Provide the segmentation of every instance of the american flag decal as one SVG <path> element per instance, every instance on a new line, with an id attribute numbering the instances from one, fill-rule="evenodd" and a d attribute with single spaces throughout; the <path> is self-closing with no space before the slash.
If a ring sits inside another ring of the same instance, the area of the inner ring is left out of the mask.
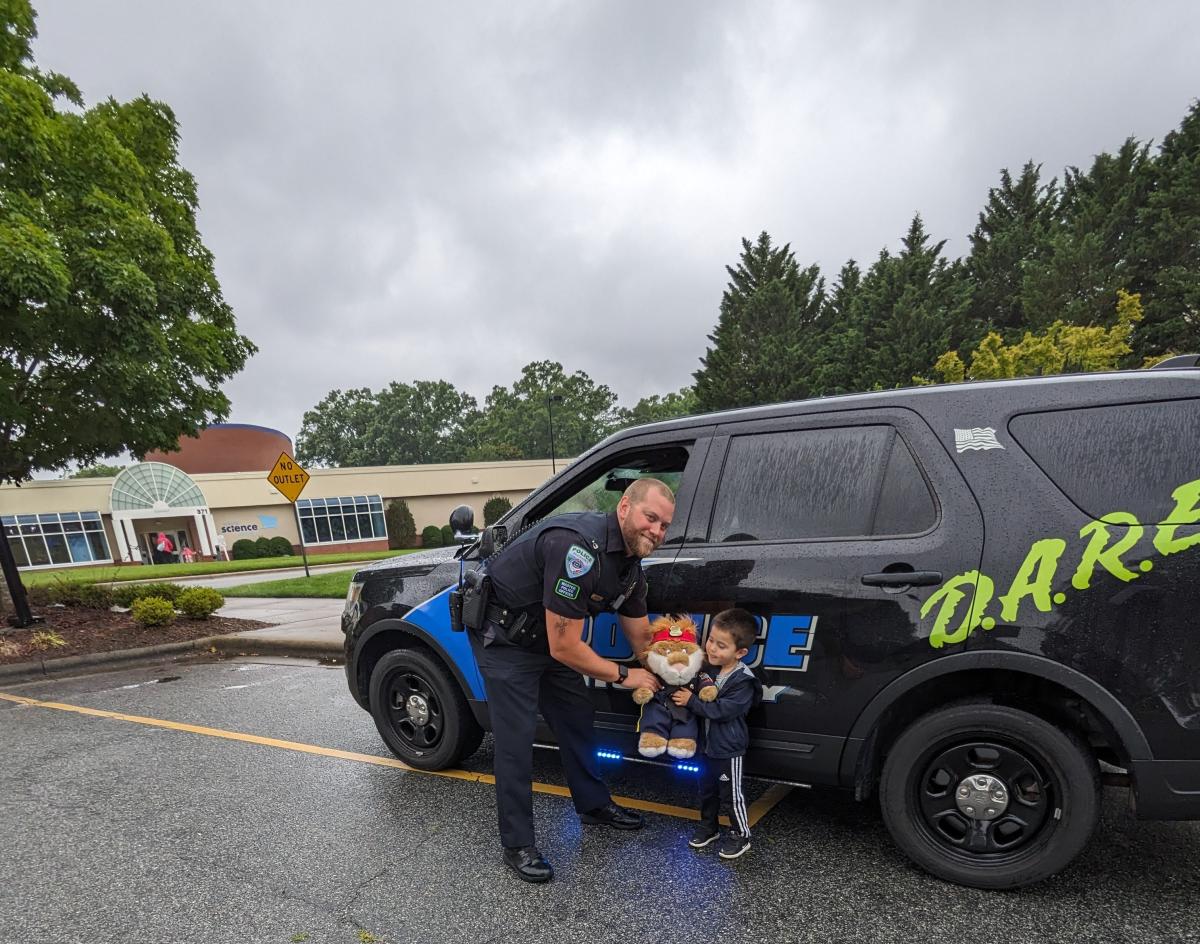
<path id="1" fill-rule="evenodd" d="M 956 450 L 960 454 L 967 450 L 1004 449 L 1003 445 L 997 441 L 995 428 L 954 429 Z"/>

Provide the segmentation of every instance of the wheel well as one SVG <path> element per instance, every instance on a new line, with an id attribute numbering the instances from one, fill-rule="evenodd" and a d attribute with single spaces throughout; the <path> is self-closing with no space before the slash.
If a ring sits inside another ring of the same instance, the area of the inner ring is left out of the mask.
<path id="1" fill-rule="evenodd" d="M 858 758 L 853 785 L 857 799 L 865 799 L 875 791 L 883 762 L 896 738 L 917 718 L 938 707 L 966 699 L 974 699 L 1024 710 L 1060 727 L 1074 731 L 1090 746 L 1096 758 L 1121 767 L 1129 767 L 1128 752 L 1115 731 L 1099 711 L 1084 698 L 1064 686 L 1036 675 L 1003 669 L 979 669 L 963 671 L 927 680 L 906 692 L 890 706 L 870 733 Z"/>
<path id="2" fill-rule="evenodd" d="M 403 649 L 419 649 L 445 666 L 445 661 L 435 650 L 414 634 L 399 628 L 380 631 L 369 638 L 360 650 L 356 667 L 356 686 L 359 697 L 360 704 L 369 709 L 370 679 L 376 665 L 383 656 L 392 651 Z M 449 677 L 454 677 L 447 666 Z"/>

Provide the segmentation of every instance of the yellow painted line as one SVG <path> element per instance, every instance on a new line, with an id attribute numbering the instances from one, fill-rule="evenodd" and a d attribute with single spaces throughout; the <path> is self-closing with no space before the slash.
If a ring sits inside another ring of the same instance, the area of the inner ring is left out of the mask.
<path id="1" fill-rule="evenodd" d="M 494 785 L 494 775 L 455 769 L 428 771 L 412 767 L 397 759 L 329 748 L 297 742 L 202 726 L 36 699 L 0 692 L 0 699 L 31 707 L 57 710 L 242 742 L 397 769 L 413 773 Z M 613 800 L 623 806 L 683 819 L 699 820 L 698 810 L 632 798 L 616 796 Z M 752 826 L 791 791 L 791 787 L 773 784 L 747 811 Z M 534 792 L 569 798 L 569 788 L 535 781 L 532 786 Z"/>

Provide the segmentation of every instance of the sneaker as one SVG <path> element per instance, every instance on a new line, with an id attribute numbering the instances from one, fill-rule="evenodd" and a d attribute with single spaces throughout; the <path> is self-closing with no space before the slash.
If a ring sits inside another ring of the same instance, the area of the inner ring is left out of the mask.
<path id="1" fill-rule="evenodd" d="M 689 840 L 689 846 L 695 849 L 700 849 L 709 845 L 719 837 L 719 833 L 718 829 L 702 824 L 696 828 Z"/>
<path id="2" fill-rule="evenodd" d="M 722 841 L 718 851 L 719 857 L 723 859 L 734 859 L 739 857 L 750 849 L 751 844 L 749 836 L 744 836 L 734 833 L 729 833 Z"/>

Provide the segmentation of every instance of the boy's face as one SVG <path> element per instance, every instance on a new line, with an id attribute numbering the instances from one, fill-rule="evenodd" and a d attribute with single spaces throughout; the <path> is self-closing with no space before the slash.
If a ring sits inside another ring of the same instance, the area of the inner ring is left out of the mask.
<path id="1" fill-rule="evenodd" d="M 706 655 L 710 664 L 723 668 L 730 666 L 747 654 L 748 648 L 738 648 L 732 636 L 728 631 L 714 625 L 710 630 L 705 645 Z"/>

